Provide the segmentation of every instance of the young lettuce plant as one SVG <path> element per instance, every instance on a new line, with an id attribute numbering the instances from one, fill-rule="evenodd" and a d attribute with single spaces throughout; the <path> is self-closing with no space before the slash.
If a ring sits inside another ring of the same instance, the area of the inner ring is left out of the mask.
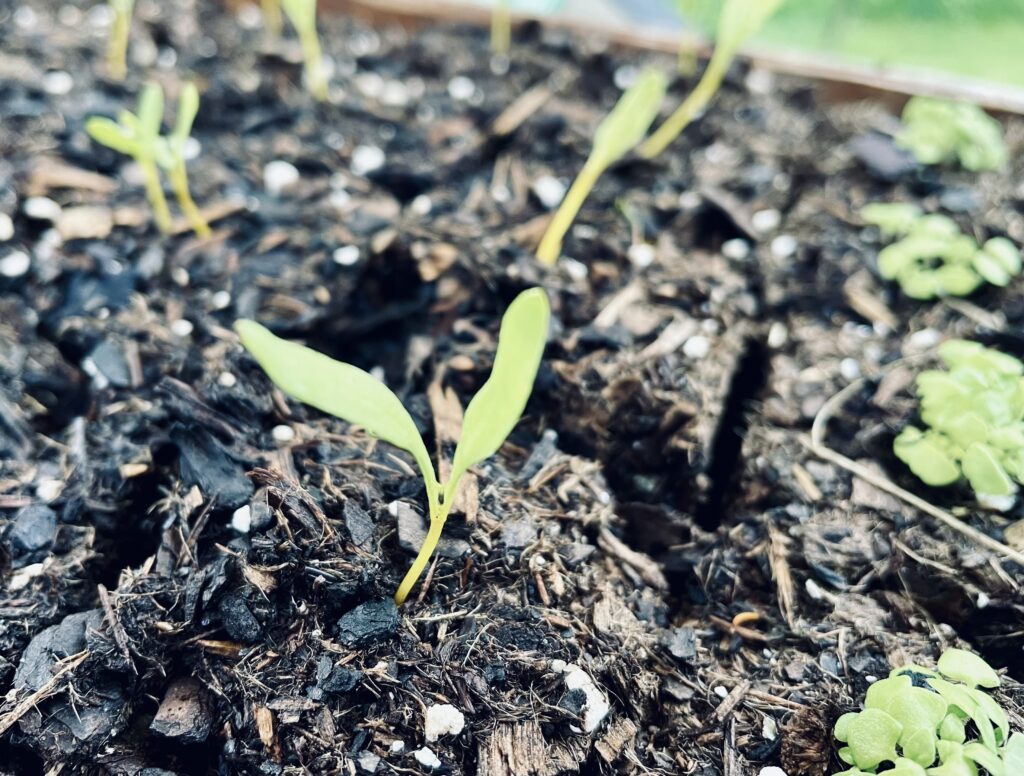
<path id="1" fill-rule="evenodd" d="M 188 183 L 185 150 L 195 118 L 199 109 L 199 93 L 194 83 L 189 82 L 183 86 L 180 94 L 175 128 L 169 136 L 161 139 L 162 151 L 157 157 L 158 163 L 167 171 L 169 182 L 181 209 L 190 225 L 198 236 L 203 237 L 209 236 L 211 231 L 191 196 Z"/>
<path id="2" fill-rule="evenodd" d="M 279 338 L 254 321 L 240 320 L 234 325 L 242 342 L 275 384 L 296 399 L 358 426 L 412 455 L 423 477 L 429 509 L 429 528 L 425 542 L 394 596 L 400 606 L 417 582 L 436 547 L 458 491 L 460 479 L 469 468 L 494 454 L 512 431 L 524 411 L 543 355 L 548 327 L 549 305 L 546 293 L 538 287 L 521 293 L 511 304 L 502 319 L 492 373 L 465 410 L 461 436 L 457 444 L 448 482 L 439 482 L 425 444 L 407 410 L 395 394 L 367 372 L 297 344 Z"/>
<path id="3" fill-rule="evenodd" d="M 170 233 L 172 226 L 171 215 L 163 191 L 159 175 L 158 160 L 164 152 L 161 142 L 160 131 L 163 112 L 163 93 L 159 85 L 149 84 L 143 90 L 138 100 L 137 115 L 125 110 L 121 112 L 117 122 L 105 117 L 90 117 L 85 124 L 86 132 L 97 142 L 134 159 L 142 171 L 146 193 L 157 225 L 161 232 Z"/>
<path id="4" fill-rule="evenodd" d="M 697 85 L 676 110 L 638 149 L 640 155 L 646 158 L 653 158 L 665 150 L 685 129 L 694 118 L 703 110 L 718 91 L 731 64 L 743 43 L 760 29 L 782 4 L 783 0 L 725 0 L 718 22 L 714 51 L 706 69 Z"/>
<path id="5" fill-rule="evenodd" d="M 127 70 L 127 51 L 134 0 L 108 0 L 108 4 L 112 12 L 113 16 L 107 52 L 107 66 L 109 75 L 116 80 L 124 80 Z"/>
<path id="6" fill-rule="evenodd" d="M 280 0 L 281 6 L 297 33 L 303 53 L 305 77 L 307 87 L 316 100 L 325 101 L 328 95 L 328 85 L 323 63 L 323 57 L 316 27 L 316 18 L 317 0 Z"/>
<path id="7" fill-rule="evenodd" d="M 644 137 L 656 117 L 666 90 L 666 77 L 656 69 L 645 69 L 623 94 L 613 109 L 597 128 L 591 153 L 560 205 L 538 246 L 537 257 L 542 263 L 553 266 L 559 258 L 564 237 L 593 187 L 604 171 L 631 151 Z"/>
<path id="8" fill-rule="evenodd" d="M 997 169 L 1005 166 L 1009 158 L 1000 123 L 975 104 L 917 96 L 910 99 L 904 109 L 902 118 L 905 128 L 897 137 L 897 143 L 911 151 L 920 163 L 930 165 L 957 161 L 966 169 L 974 172 Z"/>
<path id="9" fill-rule="evenodd" d="M 939 659 L 936 670 L 910 665 L 893 670 L 888 677 L 871 685 L 866 694 L 863 710 L 842 715 L 835 725 L 834 737 L 846 745 L 839 751 L 840 758 L 853 767 L 833 776 L 978 776 L 980 768 L 989 776 L 1017 776 L 1024 772 L 1024 735 L 1018 732 L 1011 733 L 1008 715 L 985 690 L 999 687 L 1000 677 L 986 662 L 972 652 L 948 648 Z"/>
<path id="10" fill-rule="evenodd" d="M 887 280 L 896 280 L 910 298 L 924 300 L 948 296 L 968 296 L 985 283 L 1005 288 L 1022 269 L 1021 252 L 1007 239 L 1002 237 L 990 238 L 981 247 L 972 236 L 962 233 L 956 222 L 946 216 L 938 214 L 923 215 L 915 205 L 903 203 L 874 203 L 864 207 L 860 213 L 865 222 L 877 226 L 884 238 L 900 238 L 881 250 L 878 255 L 879 274 Z"/>
<path id="11" fill-rule="evenodd" d="M 1012 507 L 1017 495 L 1019 483 L 1024 483 L 1024 364 L 1011 356 L 969 341 L 951 340 L 940 346 L 939 355 L 949 371 L 931 370 L 922 372 L 917 379 L 921 418 L 927 429 L 909 425 L 894 440 L 894 452 L 924 484 L 936 487 L 949 486 L 966 479 L 981 503 L 1000 509 Z"/>

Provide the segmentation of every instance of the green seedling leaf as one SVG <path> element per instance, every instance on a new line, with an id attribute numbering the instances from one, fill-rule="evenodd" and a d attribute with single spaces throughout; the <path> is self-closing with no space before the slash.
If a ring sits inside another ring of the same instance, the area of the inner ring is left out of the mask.
<path id="1" fill-rule="evenodd" d="M 951 705 L 959 708 L 972 720 L 977 728 L 983 744 L 995 752 L 997 745 L 995 733 L 991 721 L 968 687 L 936 678 L 928 680 L 928 684 L 945 698 Z"/>
<path id="2" fill-rule="evenodd" d="M 1007 164 L 1008 156 L 1000 124 L 975 105 L 925 97 L 914 97 L 907 103 L 903 114 L 904 130 L 897 138 L 897 143 L 911 151 L 921 164 L 930 164 L 957 161 L 965 168 L 974 171 L 997 169 Z"/>
<path id="3" fill-rule="evenodd" d="M 931 438 L 914 427 L 909 427 L 894 439 L 894 454 L 906 464 L 917 477 L 930 486 L 939 487 L 953 484 L 960 479 L 961 473 L 957 463 Z"/>
<path id="4" fill-rule="evenodd" d="M 528 400 L 542 358 L 547 336 L 550 313 L 547 295 L 543 289 L 537 288 L 521 293 L 509 307 L 502 320 L 494 363 L 490 377 L 471 401 L 465 412 L 462 433 L 455 452 L 449 488 L 454 489 L 454 485 L 468 468 L 494 454 L 504 442 L 520 418 Z"/>
<path id="5" fill-rule="evenodd" d="M 1009 240 L 1003 237 L 990 238 L 984 245 L 983 249 L 986 253 L 996 259 L 1009 275 L 1016 276 L 1022 271 L 1022 259 L 1020 250 Z"/>
<path id="6" fill-rule="evenodd" d="M 281 0 L 280 4 L 285 13 L 293 25 L 297 30 L 315 28 L 316 14 L 316 0 Z"/>
<path id="7" fill-rule="evenodd" d="M 281 0 L 280 5 L 298 33 L 303 53 L 305 78 L 308 88 L 316 99 L 325 100 L 328 95 L 327 77 L 323 67 L 323 59 L 316 27 L 316 0 Z"/>
<path id="8" fill-rule="evenodd" d="M 852 722 L 858 717 L 858 712 L 848 712 L 840 716 L 837 720 L 834 729 L 834 735 L 837 740 L 844 743 L 848 742 L 849 738 L 849 729 Z"/>
<path id="9" fill-rule="evenodd" d="M 940 741 L 938 747 L 941 765 L 927 770 L 928 776 L 978 776 L 976 767 L 973 761 L 968 759 L 964 753 L 963 745 L 947 741 Z"/>
<path id="10" fill-rule="evenodd" d="M 861 218 L 868 224 L 878 227 L 882 235 L 886 237 L 902 236 L 908 233 L 921 216 L 921 211 L 919 207 L 910 203 L 872 203 L 863 207 L 860 212 Z"/>
<path id="11" fill-rule="evenodd" d="M 954 441 L 957 447 L 967 449 L 973 444 L 986 442 L 991 432 L 991 427 L 979 413 L 971 411 L 957 413 L 953 413 L 947 422 L 943 424 L 943 432 Z"/>
<path id="12" fill-rule="evenodd" d="M 961 297 L 970 295 L 981 285 L 983 278 L 979 273 L 964 265 L 947 263 L 934 271 L 939 296 L 956 296 Z"/>
<path id="13" fill-rule="evenodd" d="M 940 357 L 950 369 L 957 369 L 963 367 L 969 367 L 985 372 L 991 372 L 998 375 L 1019 376 L 1024 375 L 1024 365 L 1017 359 L 995 350 L 983 347 L 980 343 L 962 340 L 948 340 L 940 346 L 938 351 Z"/>
<path id="14" fill-rule="evenodd" d="M 733 59 L 744 42 L 758 32 L 782 4 L 782 0 L 725 0 L 718 23 L 715 45 L 715 55 L 721 54 L 723 58 Z"/>
<path id="15" fill-rule="evenodd" d="M 950 741 L 957 743 L 964 743 L 966 739 L 966 729 L 963 719 L 957 714 L 951 711 L 943 720 L 939 728 L 939 739 Z"/>
<path id="16" fill-rule="evenodd" d="M 200 99 L 198 89 L 194 83 L 189 82 L 183 85 L 180 93 L 175 127 L 171 137 L 178 146 L 182 147 L 189 137 L 200 106 Z"/>
<path id="17" fill-rule="evenodd" d="M 338 361 L 311 349 L 278 337 L 257 322 L 239 319 L 234 326 L 244 346 L 253 356 L 275 384 L 287 394 L 322 411 L 364 428 L 367 432 L 409 452 L 416 461 L 426 483 L 436 482 L 436 477 L 425 445 L 413 420 L 396 395 L 381 382 L 367 372 L 352 365 Z"/>
<path id="18" fill-rule="evenodd" d="M 963 750 L 964 757 L 980 766 L 986 770 L 990 776 L 1016 776 L 1016 774 L 1007 770 L 1006 767 L 999 756 L 981 744 L 975 742 L 964 745 Z"/>
<path id="19" fill-rule="evenodd" d="M 978 243 L 971 237 L 964 234 L 958 234 L 948 240 L 940 256 L 947 262 L 955 264 L 968 265 L 973 261 L 974 257 L 978 250 Z"/>
<path id="20" fill-rule="evenodd" d="M 847 770 L 838 773 L 833 776 L 872 776 L 871 772 L 863 771 L 856 767 L 854 767 Z"/>
<path id="21" fill-rule="evenodd" d="M 895 761 L 893 768 L 885 772 L 885 776 L 926 776 L 927 772 L 921 765 L 913 760 L 906 758 L 900 758 Z"/>
<path id="22" fill-rule="evenodd" d="M 894 761 L 897 757 L 896 746 L 902 732 L 902 725 L 882 710 L 868 708 L 858 714 L 856 718 L 850 722 L 848 730 L 849 744 L 856 765 L 863 769 L 872 769 L 885 761 Z"/>
<path id="23" fill-rule="evenodd" d="M 1010 735 L 1009 718 L 1007 714 L 994 699 L 981 689 L 976 688 L 970 691 L 982 712 L 995 726 L 996 740 L 999 745 L 1004 744 Z"/>
<path id="24" fill-rule="evenodd" d="M 961 464 L 964 475 L 970 483 L 975 493 L 990 496 L 1009 496 L 1014 494 L 1017 490 L 1015 485 L 1000 462 L 994 450 L 987 445 L 980 443 L 976 443 L 969 446 L 966 450 Z"/>
<path id="25" fill-rule="evenodd" d="M 974 253 L 971 266 L 986 282 L 999 287 L 1005 287 L 1010 283 L 1012 276 L 998 259 L 984 250 L 979 250 Z"/>
<path id="26" fill-rule="evenodd" d="M 979 656 L 966 650 L 955 648 L 950 648 L 943 653 L 937 664 L 938 671 L 949 679 L 961 682 L 971 687 L 997 688 L 1001 681 L 999 676 L 991 666 Z"/>
<path id="27" fill-rule="evenodd" d="M 588 162 L 603 170 L 623 157 L 642 141 L 657 116 L 667 88 L 667 78 L 662 72 L 654 68 L 646 68 L 623 94 L 612 110 L 599 125 L 595 133 L 592 153 Z"/>
<path id="28" fill-rule="evenodd" d="M 145 86 L 139 98 L 137 117 L 138 121 L 138 132 L 140 145 L 145 153 L 147 146 L 152 146 L 160 135 L 163 113 L 164 101 L 163 92 L 159 85 L 150 83 Z"/>
<path id="29" fill-rule="evenodd" d="M 93 116 L 86 120 L 85 127 L 87 134 L 97 142 L 120 153 L 130 156 L 137 156 L 137 141 L 133 132 L 128 128 L 106 117 Z"/>
<path id="30" fill-rule="evenodd" d="M 937 245 L 942 245 L 961 234 L 960 228 L 952 218 L 939 214 L 929 214 L 921 217 L 914 223 L 910 230 L 910 235 L 916 238 L 923 238 L 935 241 Z"/>
<path id="31" fill-rule="evenodd" d="M 947 713 L 948 703 L 938 694 L 913 685 L 912 679 L 904 674 L 875 682 L 868 690 L 865 699 L 865 707 L 881 709 L 902 725 L 902 733 L 898 742 L 906 758 L 925 766 L 931 765 L 935 761 L 936 743 L 936 730 Z"/>
<path id="32" fill-rule="evenodd" d="M 1024 774 L 1024 734 L 1016 732 L 1010 736 L 1008 742 L 1001 752 L 1003 761 L 1006 768 L 1007 776 L 1019 774 Z"/>

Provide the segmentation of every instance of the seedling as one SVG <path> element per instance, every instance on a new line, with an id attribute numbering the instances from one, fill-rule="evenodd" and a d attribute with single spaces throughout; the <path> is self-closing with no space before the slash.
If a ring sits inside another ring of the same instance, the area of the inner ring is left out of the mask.
<path id="1" fill-rule="evenodd" d="M 163 151 L 157 157 L 158 161 L 167 172 L 170 184 L 182 211 L 191 226 L 198 236 L 203 237 L 209 236 L 210 229 L 191 196 L 188 183 L 185 150 L 199 106 L 199 94 L 196 85 L 190 82 L 184 85 L 180 94 L 175 128 L 170 135 L 162 139 Z"/>
<path id="2" fill-rule="evenodd" d="M 743 43 L 760 29 L 782 4 L 783 0 L 725 0 L 718 22 L 714 51 L 706 69 L 697 85 L 676 110 L 639 148 L 640 155 L 650 159 L 659 155 L 680 135 L 694 118 L 703 110 L 718 91 L 731 64 Z"/>
<path id="3" fill-rule="evenodd" d="M 874 683 L 867 691 L 863 710 L 842 715 L 835 725 L 835 738 L 847 745 L 839 751 L 840 759 L 854 767 L 833 776 L 978 776 L 980 769 L 989 776 L 1017 776 L 1024 761 L 1024 734 L 1010 732 L 1008 715 L 985 690 L 1000 686 L 999 676 L 983 659 L 966 650 L 948 649 L 939 659 L 936 671 L 912 664 L 892 671 L 888 678 Z M 968 732 L 979 738 L 968 741 Z"/>
<path id="4" fill-rule="evenodd" d="M 538 247 L 537 256 L 542 263 L 553 266 L 559 257 L 564 237 L 593 187 L 605 170 L 623 157 L 641 141 L 656 117 L 666 89 L 666 77 L 656 69 L 645 69 L 623 94 L 613 109 L 597 128 L 591 153 L 557 210 Z"/>
<path id="5" fill-rule="evenodd" d="M 511 304 L 503 317 L 491 375 L 468 405 L 447 483 L 439 482 L 425 444 L 409 414 L 395 394 L 367 372 L 297 344 L 279 338 L 254 321 L 240 320 L 234 325 L 244 345 L 276 384 L 294 398 L 365 429 L 370 433 L 410 453 L 418 465 L 425 484 L 430 516 L 427 538 L 394 596 L 397 604 L 402 604 L 422 573 L 436 546 L 457 493 L 460 479 L 469 468 L 495 453 L 510 433 L 525 409 L 543 353 L 548 328 L 549 306 L 545 291 L 536 288 L 521 293 Z"/>
<path id="6" fill-rule="evenodd" d="M 509 6 L 509 0 L 494 0 L 494 6 L 491 19 L 491 48 L 494 55 L 502 57 L 508 56 L 511 46 L 511 18 Z"/>
<path id="7" fill-rule="evenodd" d="M 917 392 L 920 399 L 920 416 L 927 430 L 908 425 L 894 440 L 894 452 L 926 485 L 942 487 L 966 480 L 980 501 L 999 508 L 1012 506 L 1020 483 L 1024 483 L 1024 364 L 1009 355 L 964 340 L 951 340 L 939 347 L 939 355 L 949 371 L 933 370 L 922 372 L 917 379 Z"/>
<path id="8" fill-rule="evenodd" d="M 692 41 L 683 36 L 678 47 L 677 58 L 677 69 L 680 74 L 690 76 L 696 73 L 698 65 L 697 53 Z M 686 24 L 692 24 L 697 15 L 698 0 L 675 0 L 681 17 Z"/>
<path id="9" fill-rule="evenodd" d="M 113 14 L 112 25 L 108 42 L 107 59 L 108 74 L 115 80 L 122 80 L 126 77 L 127 65 L 127 51 L 134 0 L 108 0 L 108 4 Z"/>
<path id="10" fill-rule="evenodd" d="M 199 105 L 199 94 L 194 84 L 189 83 L 182 88 L 175 129 L 167 138 L 160 135 L 164 103 L 163 91 L 158 84 L 147 84 L 140 95 L 137 115 L 127 111 L 122 111 L 117 122 L 105 117 L 89 117 L 85 126 L 87 133 L 99 143 L 133 158 L 142 170 L 146 192 L 157 225 L 161 232 L 168 233 L 172 231 L 172 220 L 160 179 L 159 168 L 166 170 L 173 190 L 181 208 L 193 229 L 201 237 L 209 235 L 210 230 L 191 197 L 187 177 L 185 148 Z"/>
<path id="11" fill-rule="evenodd" d="M 878 255 L 878 271 L 886 280 L 896 280 L 908 296 L 923 300 L 947 296 L 968 296 L 986 282 L 1003 288 L 1022 270 L 1021 252 L 1008 239 L 1000 237 L 990 239 L 980 246 L 973 237 L 964 234 L 952 219 L 938 214 L 924 215 L 913 205 L 902 203 L 885 204 L 875 203 L 864 207 L 860 213 L 865 222 L 879 227 L 884 238 L 900 238 L 880 251 Z"/>
<path id="12" fill-rule="evenodd" d="M 138 102 L 137 115 L 127 111 L 122 111 L 117 122 L 105 117 L 90 117 L 85 124 L 86 131 L 97 142 L 134 159 L 142 171 L 146 193 L 157 225 L 161 232 L 169 233 L 172 227 L 171 216 L 161 185 L 158 167 L 158 157 L 164 152 L 160 142 L 160 132 L 163 110 L 163 92 L 158 85 L 150 84 L 143 89 Z"/>
<path id="13" fill-rule="evenodd" d="M 280 37 L 282 29 L 282 16 L 280 0 L 261 0 L 261 7 L 264 26 L 268 35 L 275 39 Z"/>
<path id="14" fill-rule="evenodd" d="M 931 165 L 957 161 L 966 169 L 973 171 L 994 170 L 1006 165 L 1008 157 L 1000 123 L 974 104 L 925 97 L 913 97 L 907 102 L 902 117 L 905 127 L 896 142 L 911 151 L 920 163 Z"/>
<path id="15" fill-rule="evenodd" d="M 327 79 L 323 64 L 323 57 L 316 27 L 316 12 L 317 0 L 280 0 L 281 7 L 298 34 L 303 54 L 306 85 L 316 100 L 326 100 L 328 95 Z"/>

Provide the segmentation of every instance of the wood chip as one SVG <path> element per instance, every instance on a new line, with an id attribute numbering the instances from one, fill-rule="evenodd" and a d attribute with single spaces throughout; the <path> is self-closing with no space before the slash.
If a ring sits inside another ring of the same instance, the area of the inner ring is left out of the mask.
<path id="1" fill-rule="evenodd" d="M 542 84 L 533 87 L 524 92 L 502 111 L 492 124 L 491 133 L 496 136 L 500 137 L 509 135 L 516 131 L 521 125 L 545 105 L 552 96 L 552 92 L 546 85 Z"/>
<path id="2" fill-rule="evenodd" d="M 628 717 L 619 717 L 610 724 L 602 738 L 595 743 L 595 748 L 603 760 L 611 766 L 628 746 L 631 750 L 638 728 Z"/>
<path id="3" fill-rule="evenodd" d="M 53 157 L 43 157 L 36 161 L 30 173 L 25 190 L 26 196 L 44 196 L 54 189 L 69 189 L 87 191 L 99 194 L 109 194 L 117 190 L 117 182 L 111 178 L 100 174 L 75 167 Z"/>
<path id="4" fill-rule="evenodd" d="M 669 585 L 659 565 L 648 556 L 630 548 L 604 526 L 599 533 L 598 544 L 603 550 L 635 570 L 644 581 L 653 588 L 660 590 L 667 590 Z"/>
<path id="5" fill-rule="evenodd" d="M 256 725 L 260 739 L 270 756 L 276 762 L 280 762 L 281 758 L 281 747 L 276 735 L 275 729 L 273 712 L 270 709 L 263 706 L 254 706 L 254 714 Z"/>
<path id="6" fill-rule="evenodd" d="M 538 723 L 534 719 L 520 722 L 500 724 L 492 734 L 482 739 L 478 745 L 478 776 L 553 776 L 560 771 L 552 761 Z"/>
<path id="7" fill-rule="evenodd" d="M 108 237 L 114 226 L 114 218 L 113 211 L 109 208 L 101 206 L 81 206 L 62 209 L 56 223 L 56 227 L 63 240 L 84 239 L 102 239 Z"/>

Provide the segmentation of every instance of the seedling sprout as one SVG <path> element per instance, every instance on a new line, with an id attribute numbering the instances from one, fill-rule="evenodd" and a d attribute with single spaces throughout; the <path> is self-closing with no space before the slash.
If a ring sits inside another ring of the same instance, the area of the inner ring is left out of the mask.
<path id="1" fill-rule="evenodd" d="M 948 371 L 933 370 L 922 372 L 917 380 L 921 419 L 927 429 L 909 425 L 894 440 L 894 452 L 924 484 L 937 487 L 948 486 L 965 479 L 981 502 L 998 507 L 1013 505 L 1020 483 L 1024 483 L 1024 364 L 1011 356 L 964 340 L 951 340 L 939 347 L 939 354 Z"/>
<path id="2" fill-rule="evenodd" d="M 1011 733 L 1008 715 L 985 690 L 999 687 L 1000 677 L 985 661 L 973 653 L 959 649 L 947 649 L 939 659 L 936 670 L 910 665 L 893 670 L 888 677 L 872 684 L 867 691 L 863 710 L 842 715 L 835 725 L 835 737 L 846 745 L 839 751 L 840 758 L 853 767 L 833 776 L 869 776 L 877 773 L 886 776 L 977 776 L 981 767 L 991 776 L 1017 776 L 1024 765 L 1024 735 L 1018 732 Z M 886 762 L 893 766 L 881 771 L 876 770 Z"/>
<path id="3" fill-rule="evenodd" d="M 653 158 L 665 150 L 685 129 L 689 124 L 708 104 L 717 92 L 733 60 L 744 42 L 758 31 L 782 4 L 783 0 L 725 0 L 718 22 L 714 51 L 706 69 L 698 84 L 671 116 L 639 147 L 639 154 L 647 158 Z"/>
<path id="4" fill-rule="evenodd" d="M 910 150 L 920 163 L 930 165 L 958 161 L 966 170 L 979 171 L 998 169 L 1006 165 L 1009 158 L 1000 123 L 974 104 L 917 96 L 909 100 L 902 114 L 905 129 L 897 138 L 898 144 Z"/>
<path id="5" fill-rule="evenodd" d="M 280 0 L 261 0 L 262 17 L 267 34 L 271 37 L 276 39 L 280 37 L 282 30 L 282 19 L 281 4 Z"/>
<path id="6" fill-rule="evenodd" d="M 279 0 L 282 8 L 298 34 L 303 54 L 306 85 L 316 100 L 326 100 L 328 93 L 327 77 L 324 70 L 322 53 L 316 27 L 316 14 L 317 0 Z"/>
<path id="7" fill-rule="evenodd" d="M 170 184 L 183 213 L 191 226 L 198 236 L 203 237 L 210 235 L 210 229 L 191 196 L 188 184 L 186 162 L 186 146 L 199 106 L 199 94 L 196 85 L 190 82 L 184 85 L 180 94 L 176 122 L 174 131 L 162 141 L 166 152 L 158 155 L 158 160 L 167 172 Z"/>
<path id="8" fill-rule="evenodd" d="M 968 296 L 985 283 L 1005 288 L 1022 270 L 1021 253 L 1014 244 L 1004 237 L 991 238 L 980 246 L 972 236 L 962 233 L 958 225 L 949 217 L 938 214 L 923 215 L 915 205 L 904 203 L 876 203 L 863 207 L 861 215 L 865 222 L 877 226 L 884 238 L 900 238 L 878 253 L 878 270 L 884 279 L 897 281 L 908 296 L 923 300 L 949 296 Z"/>
<path id="9" fill-rule="evenodd" d="M 397 604 L 402 604 L 420 577 L 436 547 L 458 491 L 459 482 L 467 469 L 494 454 L 511 432 L 525 409 L 543 353 L 548 328 L 549 304 L 545 291 L 536 287 L 520 294 L 507 309 L 500 327 L 498 344 L 491 375 L 468 405 L 447 483 L 439 482 L 425 444 L 407 410 L 395 394 L 367 372 L 297 344 L 278 338 L 258 323 L 242 319 L 234 325 L 243 343 L 276 385 L 292 397 L 353 424 L 411 454 L 423 476 L 429 509 L 429 528 L 425 542 L 394 596 Z"/>
<path id="10" fill-rule="evenodd" d="M 148 84 L 139 96 L 137 115 L 125 110 L 121 112 L 117 122 L 105 117 L 90 117 L 85 124 L 86 132 L 97 142 L 134 159 L 142 171 L 146 193 L 157 225 L 161 232 L 170 233 L 172 226 L 171 215 L 163 191 L 158 170 L 158 158 L 162 152 L 160 133 L 164 101 L 162 89 L 157 84 Z"/>
<path id="11" fill-rule="evenodd" d="M 511 19 L 509 7 L 509 0 L 494 0 L 494 6 L 491 19 L 491 48 L 494 55 L 502 57 L 508 56 L 511 46 Z"/>
<path id="12" fill-rule="evenodd" d="M 537 256 L 543 264 L 554 265 L 559 258 L 564 237 L 593 187 L 606 169 L 626 155 L 641 141 L 656 117 L 666 89 L 666 77 L 656 69 L 645 69 L 623 94 L 613 109 L 597 128 L 591 153 L 557 210 L 538 247 Z"/>
<path id="13" fill-rule="evenodd" d="M 697 52 L 692 41 L 685 36 L 681 36 L 677 54 L 677 68 L 679 73 L 688 76 L 695 74 L 698 66 Z M 692 24 L 697 15 L 698 0 L 675 0 L 681 17 L 686 24 Z"/>
<path id="14" fill-rule="evenodd" d="M 110 77 L 116 80 L 124 80 L 127 70 L 127 50 L 134 4 L 134 0 L 107 0 L 113 15 L 107 53 L 107 66 Z"/>

